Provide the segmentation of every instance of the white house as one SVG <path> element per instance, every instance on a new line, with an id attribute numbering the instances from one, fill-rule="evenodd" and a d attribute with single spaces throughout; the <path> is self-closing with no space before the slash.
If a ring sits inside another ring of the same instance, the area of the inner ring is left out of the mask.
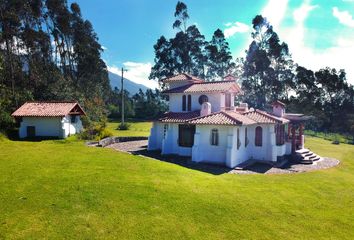
<path id="1" fill-rule="evenodd" d="M 163 93 L 169 95 L 169 112 L 165 113 L 163 117 L 153 122 L 148 143 L 148 150 L 160 150 L 162 154 L 174 154 L 191 157 L 192 161 L 225 165 L 232 168 L 250 159 L 275 162 L 280 158 L 290 154 L 304 147 L 303 126 L 303 114 L 285 114 L 285 104 L 278 101 L 274 102 L 272 114 L 249 107 L 244 103 L 234 107 L 235 96 L 243 93 L 233 77 L 227 76 L 227 80 L 215 82 L 206 82 L 188 74 L 180 74 L 169 78 L 162 80 L 167 89 Z"/>
<path id="2" fill-rule="evenodd" d="M 22 138 L 31 137 L 29 138 L 38 137 L 52 137 L 65 138 L 71 135 L 81 132 L 83 128 L 80 116 L 86 114 L 77 102 L 26 102 L 11 115 L 20 122 L 19 133 L 19 137 Z"/>

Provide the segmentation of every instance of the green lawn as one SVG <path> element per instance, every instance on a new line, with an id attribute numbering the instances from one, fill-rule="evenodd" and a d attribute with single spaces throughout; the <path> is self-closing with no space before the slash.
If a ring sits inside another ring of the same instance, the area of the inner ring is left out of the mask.
<path id="1" fill-rule="evenodd" d="M 333 145 L 329 142 L 318 138 L 309 138 L 306 145 L 321 155 L 335 157 L 342 161 L 340 166 L 327 170 L 291 175 L 234 175 L 228 174 L 214 175 L 168 163 L 100 148 L 86 147 L 83 142 L 72 140 L 65 140 L 34 142 L 0 140 L 0 239 L 172 239 L 354 239 L 354 146 L 346 145 Z"/>
<path id="2" fill-rule="evenodd" d="M 107 124 L 107 128 L 112 132 L 114 136 L 149 136 L 151 127 L 152 127 L 152 123 L 150 122 L 137 122 L 131 121 L 127 122 L 131 125 L 129 129 L 130 130 L 118 130 L 117 127 L 119 126 L 120 122 L 118 121 L 109 121 Z"/>

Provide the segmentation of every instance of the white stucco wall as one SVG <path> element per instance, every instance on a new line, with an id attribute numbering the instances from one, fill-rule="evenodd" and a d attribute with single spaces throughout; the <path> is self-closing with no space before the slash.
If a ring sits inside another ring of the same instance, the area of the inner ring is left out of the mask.
<path id="1" fill-rule="evenodd" d="M 30 126 L 34 126 L 35 128 L 35 132 L 36 136 L 43 137 L 60 137 L 61 135 L 61 117 L 23 117 L 20 125 L 19 132 L 19 138 L 23 138 L 27 137 L 27 127 Z"/>
<path id="2" fill-rule="evenodd" d="M 65 118 L 59 117 L 23 117 L 20 125 L 19 132 L 19 138 L 23 138 L 27 137 L 27 126 L 35 126 L 35 135 L 38 137 L 53 137 L 66 138 L 67 136 L 75 134 L 82 131 L 83 127 L 82 128 L 82 123 L 79 116 L 77 116 L 77 120 L 75 124 L 70 122 L 70 116 L 63 117 Z"/>
<path id="3" fill-rule="evenodd" d="M 276 147 L 275 140 L 274 124 L 267 125 L 267 124 L 240 126 L 205 125 L 197 125 L 194 140 L 194 145 L 192 148 L 180 147 L 178 144 L 178 123 L 169 123 L 165 138 L 163 133 L 164 123 L 154 122 L 149 139 L 148 149 L 151 150 L 161 149 L 162 154 L 175 154 L 183 156 L 192 156 L 192 161 L 225 165 L 232 168 L 245 161 L 252 159 L 260 161 L 276 161 L 278 156 L 282 156 L 289 153 L 290 148 L 288 144 Z M 257 126 L 262 127 L 262 146 L 255 146 L 255 130 Z M 218 146 L 211 145 L 210 139 L 212 129 L 218 129 L 219 141 Z M 237 149 L 237 128 L 239 131 L 240 147 Z M 248 145 L 245 145 L 245 130 L 247 127 Z"/>
<path id="4" fill-rule="evenodd" d="M 61 122 L 62 126 L 63 138 L 65 138 L 71 135 L 77 134 L 83 130 L 83 128 L 80 116 L 76 116 L 76 122 L 74 123 L 71 122 L 71 118 L 70 115 L 68 115 L 64 117 Z"/>
<path id="5" fill-rule="evenodd" d="M 228 134 L 234 128 L 226 126 L 200 125 L 196 127 L 195 141 L 193 148 L 192 160 L 196 162 L 201 162 L 217 164 L 221 165 L 225 165 L 226 161 L 227 146 L 228 140 Z M 217 129 L 219 138 L 217 146 L 211 144 L 211 133 L 212 129 Z"/>
<path id="6" fill-rule="evenodd" d="M 206 94 L 199 93 L 187 94 L 176 93 L 174 94 L 170 94 L 169 97 L 169 111 L 174 112 L 183 112 L 182 109 L 182 95 L 186 95 L 186 100 L 188 99 L 187 95 L 191 95 L 192 100 L 191 109 L 193 111 L 199 110 L 201 109 L 201 105 L 199 103 L 199 97 L 202 95 L 206 95 L 208 98 L 208 102 L 211 103 L 212 108 L 212 112 L 217 112 L 221 110 L 225 105 L 225 95 L 221 93 L 204 93 Z M 186 102 L 186 107 L 187 105 L 187 100 Z"/>

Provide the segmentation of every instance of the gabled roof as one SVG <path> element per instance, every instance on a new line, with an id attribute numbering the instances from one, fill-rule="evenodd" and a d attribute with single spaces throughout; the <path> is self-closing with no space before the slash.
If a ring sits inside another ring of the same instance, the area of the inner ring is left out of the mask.
<path id="1" fill-rule="evenodd" d="M 82 108 L 81 107 L 77 102 L 26 102 L 11 115 L 14 117 L 63 117 L 69 114 L 82 115 L 86 115 Z"/>
<path id="2" fill-rule="evenodd" d="M 173 82 L 187 81 L 190 82 L 203 82 L 205 81 L 201 79 L 186 73 L 183 73 L 170 77 L 160 80 L 164 83 Z"/>
<path id="3" fill-rule="evenodd" d="M 238 113 L 229 111 L 228 112 L 220 111 L 222 112 L 218 112 L 210 114 L 206 116 L 202 116 L 194 119 L 189 120 L 188 123 L 192 124 L 196 124 L 217 125 L 248 125 L 256 123 L 252 120 Z"/>
<path id="4" fill-rule="evenodd" d="M 181 123 L 186 122 L 186 121 L 197 117 L 200 115 L 200 111 L 195 111 L 191 112 L 168 112 L 166 113 L 159 119 L 158 120 L 165 123 Z"/>
<path id="5" fill-rule="evenodd" d="M 258 123 L 285 123 L 289 122 L 288 120 L 284 118 L 280 118 L 263 111 L 257 109 L 255 110 L 254 110 L 242 113 L 245 116 L 253 120 Z"/>
<path id="6" fill-rule="evenodd" d="M 251 111 L 245 112 L 225 111 L 215 112 L 205 116 L 200 116 L 200 111 L 186 112 L 167 112 L 159 121 L 166 123 L 185 123 L 190 124 L 213 125 L 246 125 L 263 124 L 267 124 L 286 123 L 290 121 L 284 118 L 279 118 L 265 112 L 258 110 L 253 110 Z"/>
<path id="7" fill-rule="evenodd" d="M 242 91 L 239 86 L 235 81 L 218 81 L 216 82 L 208 82 L 196 83 L 190 84 L 175 88 L 164 91 L 162 92 L 165 93 L 189 93 L 208 92 L 228 92 L 228 91 L 236 93 L 242 93 Z"/>

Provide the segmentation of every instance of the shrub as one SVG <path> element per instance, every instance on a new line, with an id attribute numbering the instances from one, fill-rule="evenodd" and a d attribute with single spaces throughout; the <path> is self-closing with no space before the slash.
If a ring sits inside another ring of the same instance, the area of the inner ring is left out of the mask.
<path id="1" fill-rule="evenodd" d="M 118 130 L 126 130 L 130 129 L 131 125 L 132 124 L 126 123 L 122 123 L 118 126 Z"/>
<path id="2" fill-rule="evenodd" d="M 113 136 L 113 134 L 109 129 L 108 131 L 106 121 L 104 121 L 97 123 L 93 124 L 91 123 L 86 127 L 84 131 L 79 134 L 79 138 L 85 140 L 94 140 L 98 141 L 104 138 Z"/>

